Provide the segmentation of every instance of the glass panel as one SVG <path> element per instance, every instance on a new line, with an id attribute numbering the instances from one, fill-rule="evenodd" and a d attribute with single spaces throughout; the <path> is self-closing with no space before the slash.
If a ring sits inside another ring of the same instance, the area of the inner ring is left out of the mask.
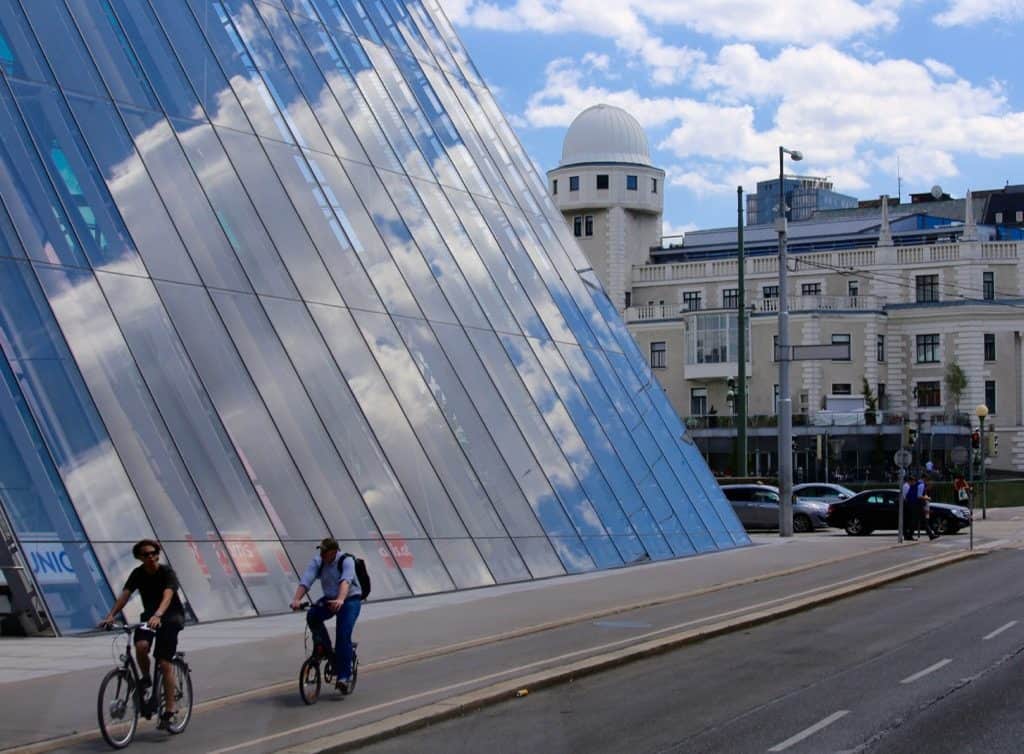
<path id="1" fill-rule="evenodd" d="M 497 432 L 510 421 L 507 415 L 501 425 L 485 425 L 468 395 L 461 380 L 470 381 L 476 376 L 486 379 L 479 366 L 460 369 L 461 361 L 468 353 L 453 357 L 451 364 L 426 322 L 396 317 L 395 322 L 414 361 L 448 423 L 463 453 L 467 455 L 509 533 L 515 536 L 534 536 L 543 533 L 540 525 L 496 445 L 490 431 Z M 469 344 L 456 328 L 451 328 L 453 341 L 459 341 L 463 350 L 470 348 Z"/>
<path id="2" fill-rule="evenodd" d="M 90 545 L 82 542 L 33 541 L 22 543 L 22 553 L 41 592 L 58 631 L 63 634 L 91 631 L 104 616 L 112 603 L 111 590 L 101 570 Z"/>
<path id="3" fill-rule="evenodd" d="M 233 539 L 227 539 L 229 534 L 225 533 L 225 546 L 243 580 L 257 611 L 262 614 L 287 612 L 298 578 L 285 550 L 281 543 L 276 541 L 257 541 L 231 535 Z"/>
<path id="4" fill-rule="evenodd" d="M 465 539 L 435 539 L 434 543 L 458 589 L 492 585 L 495 581 L 480 555 L 473 541 Z"/>
<path id="5" fill-rule="evenodd" d="M 114 107 L 110 103 L 71 95 L 68 100 L 86 139 L 89 144 L 105 182 L 127 225 L 152 277 L 199 284 L 199 277 L 132 141 Z"/>
<path id="6" fill-rule="evenodd" d="M 225 129 L 217 132 L 230 159 L 223 165 L 224 181 L 233 182 L 226 174 L 233 165 L 245 186 L 259 216 L 266 225 L 266 229 L 304 300 L 341 305 L 342 300 L 322 259 L 296 212 L 262 149 L 260 142 L 253 136 Z M 209 181 L 220 181 L 221 170 L 204 162 L 210 172 Z M 191 155 L 196 147 L 190 137 L 185 136 L 185 144 Z"/>
<path id="7" fill-rule="evenodd" d="M 588 544 L 584 544 L 580 538 L 551 537 L 550 540 L 563 564 L 567 573 L 575 573 L 591 571 L 603 566 L 598 565 L 592 557 L 594 550 L 591 546 L 593 538 L 588 538 Z M 608 560 L 613 564 L 618 558 L 617 553 L 614 558 Z M 606 545 L 610 547 L 610 542 Z"/>
<path id="8" fill-rule="evenodd" d="M 359 42 L 351 33 L 338 4 L 333 0 L 313 0 L 332 44 L 333 52 L 354 78 L 362 95 L 396 153 L 399 161 L 409 174 L 428 179 L 435 178 L 401 115 L 385 89 L 378 74 Z"/>
<path id="9" fill-rule="evenodd" d="M 0 330 L 13 374 L 44 439 L 85 530 L 92 541 L 131 540 L 151 535 L 152 531 L 95 408 L 43 296 L 27 265 L 0 261 Z M 76 291 L 58 284 L 50 291 L 57 317 L 67 317 L 70 323 L 87 332 L 83 343 L 87 349 L 98 347 L 104 334 L 104 320 L 85 318 L 74 300 Z M 84 273 L 64 273 L 43 268 L 39 272 L 44 279 L 52 274 L 67 281 L 67 275 L 86 277 Z M 84 374 L 94 365 L 87 358 L 79 362 Z"/>
<path id="10" fill-rule="evenodd" d="M 0 4 L 0 68 L 8 75 L 52 84 L 52 77 L 48 66 L 29 25 L 17 3 L 6 2 Z"/>
<path id="11" fill-rule="evenodd" d="M 23 248 L 8 214 L 1 200 L 0 202 L 0 257 L 10 257 L 22 259 L 26 256 Z"/>
<path id="12" fill-rule="evenodd" d="M 505 402 L 495 400 L 494 387 L 463 328 L 440 325 L 435 330 L 438 339 L 451 360 L 454 372 L 460 376 L 468 394 L 485 427 L 489 429 L 495 442 L 506 461 L 517 485 L 549 535 L 571 536 L 575 532 L 548 480 L 519 430 Z M 528 518 L 516 514 L 517 526 L 530 527 Z M 504 515 L 507 497 L 496 496 L 504 502 L 498 504 Z M 514 535 L 521 533 L 509 521 L 507 525 Z M 440 364 L 432 359 L 430 364 Z M 455 394 L 445 391 L 446 396 Z"/>
<path id="13" fill-rule="evenodd" d="M 297 15 L 293 17 L 304 42 L 323 74 L 337 103 L 345 113 L 350 124 L 373 163 L 389 169 L 400 170 L 401 166 L 392 147 L 370 109 L 357 83 L 335 47 L 326 29 L 315 20 L 317 14 L 313 10 L 309 15 L 301 17 Z M 422 172 L 428 172 L 424 164 Z"/>
<path id="14" fill-rule="evenodd" d="M 353 248 L 359 241 L 348 222 L 348 216 L 339 203 L 323 173 L 306 161 L 304 154 L 294 147 L 267 140 L 262 143 L 269 157 L 342 295 L 346 304 L 351 307 L 380 311 L 384 309 L 360 262 L 363 247 Z M 320 155 L 318 165 L 333 167 L 333 173 L 341 170 L 335 158 Z M 404 297 L 398 297 L 396 289 L 395 293 L 400 309 L 415 305 L 406 290 Z"/>
<path id="15" fill-rule="evenodd" d="M 12 89 L 50 177 L 66 208 L 87 256 L 93 265 L 120 273 L 144 275 L 145 270 L 104 182 L 96 167 L 88 150 L 58 92 L 51 87 L 12 81 Z"/>
<path id="16" fill-rule="evenodd" d="M 48 180 L 7 87 L 0 85 L 0 192 L 12 221 L 17 228 L 28 256 L 36 260 L 84 267 L 89 266 L 75 237 L 69 221 Z"/>
<path id="17" fill-rule="evenodd" d="M 41 47 L 50 51 L 49 62 L 55 73 L 58 81 L 63 88 L 74 90 L 105 98 L 107 93 L 72 19 L 63 3 L 27 2 L 22 5 Z"/>
<path id="18" fill-rule="evenodd" d="M 379 174 L 409 231 L 430 269 L 424 267 L 413 255 L 417 250 L 410 241 L 401 247 L 404 253 L 399 262 L 411 283 L 422 306 L 424 301 L 423 284 L 433 296 L 434 280 L 427 280 L 427 275 L 432 275 L 463 325 L 487 328 L 489 325 L 444 241 L 408 179 L 383 170 Z M 455 233 L 455 242 L 466 242 L 465 234 L 460 230 Z M 395 243 L 389 240 L 388 245 L 390 249 L 395 250 Z M 437 319 L 427 309 L 427 319 Z M 393 225 L 397 227 L 398 221 L 396 217 Z M 448 208 L 449 220 L 453 219 Z"/>
<path id="19" fill-rule="evenodd" d="M 422 539 L 414 540 L 405 540 L 400 537 L 385 532 L 385 541 L 390 555 L 395 565 L 389 566 L 401 569 L 414 595 L 419 595 L 451 590 L 455 588 L 450 576 L 430 541 Z M 469 562 L 467 567 L 471 568 L 480 561 L 478 555 L 475 562 Z"/>
<path id="20" fill-rule="evenodd" d="M 362 497 L 385 536 L 396 536 L 410 539 L 423 537 L 423 530 L 402 489 L 388 459 L 380 447 L 307 310 L 301 303 L 267 298 L 263 303 L 292 361 Z"/>
<path id="21" fill-rule="evenodd" d="M 286 12 L 262 2 L 257 2 L 255 6 L 262 16 L 279 49 L 313 111 L 319 124 L 337 155 L 349 159 L 365 162 L 370 162 L 321 72 L 313 60 Z M 260 47 L 270 49 L 273 42 L 268 38 Z"/>
<path id="22" fill-rule="evenodd" d="M 506 538 L 498 539 L 478 539 L 474 540 L 478 549 L 483 556 L 496 582 L 501 583 L 531 579 L 531 575 L 511 540 Z"/>
<path id="23" fill-rule="evenodd" d="M 211 292 L 216 306 L 232 339 L 319 509 L 305 509 L 297 503 L 288 502 L 288 506 L 296 509 L 294 515 L 309 521 L 301 528 L 314 537 L 324 518 L 331 533 L 340 538 L 374 538 L 379 534 L 374 524 L 320 420 L 260 304 L 254 297 L 220 292 Z M 298 537 L 298 532 L 290 530 L 286 534 L 291 538 Z"/>
<path id="24" fill-rule="evenodd" d="M 311 310 L 327 342 L 335 361 L 339 365 L 351 389 L 392 464 L 428 535 L 432 537 L 466 537 L 466 530 L 413 433 L 403 412 L 379 370 L 358 329 L 346 310 L 315 306 Z"/>
<path id="25" fill-rule="evenodd" d="M 209 124 L 175 119 L 172 123 L 183 148 L 204 189 L 222 230 L 257 292 L 296 299 L 298 295 L 286 268 L 269 237 L 263 220 L 254 208 L 213 129 Z"/>
<path id="26" fill-rule="evenodd" d="M 470 534 L 475 537 L 494 537 L 507 535 L 492 505 L 491 501 L 453 435 L 452 430 L 423 380 L 390 319 L 384 315 L 354 312 L 355 319 L 378 362 L 387 366 L 386 377 L 424 451 Z"/>
<path id="27" fill-rule="evenodd" d="M 274 539 L 276 534 L 282 538 L 315 538 L 325 527 L 296 468 L 206 292 L 201 288 L 162 283 L 158 289 L 198 375 L 197 392 L 204 387 L 220 418 L 197 419 L 195 426 L 210 438 L 205 443 L 207 454 L 216 459 L 224 459 L 210 475 L 215 489 L 219 488 L 218 499 L 232 506 L 237 516 L 233 525 L 241 538 Z M 241 313 L 233 311 L 230 318 L 240 337 L 247 323 Z M 197 381 L 189 369 L 176 377 L 182 382 Z M 227 311 L 235 299 L 225 296 L 221 300 Z M 206 402 L 201 394 L 194 403 L 198 407 Z M 235 535 L 224 530 L 225 540 Z M 206 496 L 209 506 L 218 505 Z M 152 323 L 152 329 L 160 329 L 159 323 Z M 195 442 L 196 451 L 204 446 Z"/>
<path id="28" fill-rule="evenodd" d="M 253 616 L 255 612 L 244 585 L 222 542 L 216 541 L 199 541 L 189 538 L 184 542 L 160 541 L 163 549 L 174 568 L 188 600 L 188 604 L 198 620 L 202 621 Z"/>
<path id="29" fill-rule="evenodd" d="M 248 132 L 253 130 L 234 93 L 210 48 L 206 43 L 193 16 L 182 9 L 181 0 L 148 0 L 158 24 L 166 35 L 210 120 L 216 124 Z M 170 113 L 177 115 L 183 114 L 172 109 L 164 103 Z M 130 0 L 123 1 L 134 6 L 143 4 Z M 239 88 L 245 88 L 244 79 L 238 79 Z M 155 73 L 149 68 L 151 79 L 156 80 Z"/>
<path id="30" fill-rule="evenodd" d="M 529 569 L 533 578 L 541 578 L 563 574 L 565 571 L 550 541 L 545 537 L 524 537 L 514 539 L 515 545 Z M 583 555 L 589 559 L 584 550 Z"/>
<path id="31" fill-rule="evenodd" d="M 479 305 L 484 311 L 489 322 L 486 327 L 506 332 L 518 332 L 518 327 L 473 243 L 448 200 L 437 184 L 416 180 L 413 184 L 430 216 L 468 283 Z M 459 314 L 465 324 L 472 326 L 473 319 L 459 308 Z M 411 227 L 415 236 L 418 231 L 414 222 Z"/>
<path id="32" fill-rule="evenodd" d="M 107 0 L 65 0 L 100 72 L 114 100 L 125 102 L 152 109 L 158 109 L 159 105 L 146 79 L 139 61 L 130 46 Z"/>
<path id="33" fill-rule="evenodd" d="M 363 216 L 361 212 L 351 212 L 350 216 L 362 241 L 364 262 L 389 310 L 411 316 L 424 316 L 429 320 L 453 323 L 457 321 L 434 276 L 440 274 L 440 268 L 429 268 L 373 167 L 348 162 L 345 167 L 351 176 L 351 184 L 332 181 L 342 205 L 346 207 L 356 206 L 360 197 L 376 229 L 376 234 L 367 222 L 361 223 Z M 403 300 L 406 284 L 414 294 L 420 310 L 400 310 L 391 304 L 394 293 L 399 293 L 398 301 Z M 359 186 L 359 195 L 355 191 L 354 186 Z"/>
<path id="34" fill-rule="evenodd" d="M 127 126 L 162 198 L 205 284 L 209 286 L 241 291 L 252 290 L 229 242 L 178 143 L 168 122 L 157 114 L 122 107 L 122 112 Z"/>

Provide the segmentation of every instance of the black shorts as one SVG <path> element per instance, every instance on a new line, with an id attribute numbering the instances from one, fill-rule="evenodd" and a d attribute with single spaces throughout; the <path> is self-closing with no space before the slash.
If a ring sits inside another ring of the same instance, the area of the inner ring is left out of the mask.
<path id="1" fill-rule="evenodd" d="M 155 659 L 170 661 L 173 657 L 177 650 L 178 636 L 183 627 L 178 621 L 169 620 L 164 622 L 157 628 L 155 633 L 138 628 L 134 631 L 134 643 L 145 642 L 151 645 L 155 637 L 156 643 L 153 655 Z"/>

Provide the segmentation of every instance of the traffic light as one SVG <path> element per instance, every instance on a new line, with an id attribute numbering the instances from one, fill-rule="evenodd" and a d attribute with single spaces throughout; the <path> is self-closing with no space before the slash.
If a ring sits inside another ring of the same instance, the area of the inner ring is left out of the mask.
<path id="1" fill-rule="evenodd" d="M 907 446 L 912 447 L 915 445 L 917 437 L 918 431 L 916 428 L 909 427 L 911 428 L 907 428 Z"/>
<path id="2" fill-rule="evenodd" d="M 994 433 L 989 433 L 986 438 L 986 455 L 991 456 L 998 455 L 998 435 Z"/>
<path id="3" fill-rule="evenodd" d="M 974 430 L 971 436 L 971 447 L 974 449 L 979 449 L 981 442 L 980 433 L 978 430 Z"/>

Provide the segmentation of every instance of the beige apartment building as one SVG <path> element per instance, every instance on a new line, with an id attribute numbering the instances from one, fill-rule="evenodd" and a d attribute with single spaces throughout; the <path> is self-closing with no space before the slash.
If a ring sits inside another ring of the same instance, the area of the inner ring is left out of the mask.
<path id="1" fill-rule="evenodd" d="M 1024 212 L 1024 187 L 1008 187 L 952 199 L 937 186 L 903 204 L 885 197 L 843 209 L 825 209 L 789 226 L 790 341 L 795 345 L 850 344 L 850 360 L 793 362 L 791 370 L 796 478 L 820 479 L 827 464 L 830 478 L 886 474 L 891 470 L 893 452 L 909 441 L 917 464 L 929 460 L 946 469 L 957 463 L 953 447 L 967 447 L 978 404 L 988 405 L 986 428 L 999 438 L 988 468 L 1024 470 Z M 692 232 L 674 243 L 661 242 L 661 183 L 664 174 L 651 165 L 643 129 L 624 111 L 604 105 L 583 112 L 567 131 L 561 164 L 549 173 L 549 188 L 613 301 L 618 307 L 676 409 L 686 420 L 693 438 L 718 472 L 728 473 L 734 464 L 735 426 L 732 397 L 737 373 L 737 231 L 731 228 Z M 771 474 L 776 469 L 778 368 L 772 347 L 777 334 L 778 290 L 777 236 L 771 224 L 745 226 L 745 301 L 747 312 L 748 463 L 752 474 Z M 949 370 L 953 363 L 967 380 L 957 396 Z"/>

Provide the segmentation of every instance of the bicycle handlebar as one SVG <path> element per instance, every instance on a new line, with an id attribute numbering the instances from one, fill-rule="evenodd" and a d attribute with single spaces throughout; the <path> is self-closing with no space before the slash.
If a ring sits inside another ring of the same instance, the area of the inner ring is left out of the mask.
<path id="1" fill-rule="evenodd" d="M 149 627 L 147 622 L 134 623 L 118 622 L 114 622 L 103 626 L 104 631 L 118 630 L 126 632 L 130 632 L 134 630 L 139 629 L 153 633 L 157 630 Z"/>

